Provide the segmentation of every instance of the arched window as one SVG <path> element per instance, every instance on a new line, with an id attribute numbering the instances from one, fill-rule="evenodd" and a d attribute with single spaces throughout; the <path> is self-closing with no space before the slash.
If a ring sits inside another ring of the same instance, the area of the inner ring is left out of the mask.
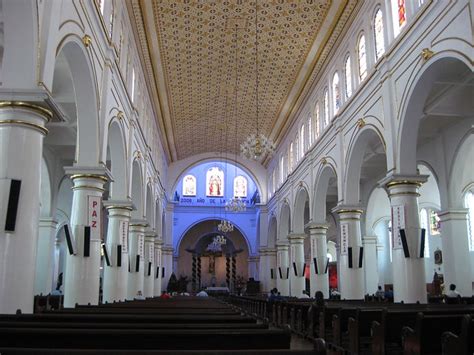
<path id="1" fill-rule="evenodd" d="M 244 176 L 240 175 L 234 178 L 234 197 L 239 198 L 243 198 L 247 197 L 247 180 Z"/>
<path id="2" fill-rule="evenodd" d="M 334 261 L 333 260 L 333 256 L 329 253 L 327 253 L 327 260 L 330 262 Z"/>
<path id="3" fill-rule="evenodd" d="M 316 139 L 319 137 L 320 133 L 320 110 L 319 103 L 316 103 L 315 108 L 315 114 L 314 112 L 315 118 L 315 131 Z"/>
<path id="4" fill-rule="evenodd" d="M 424 249 L 424 258 L 428 258 L 430 254 L 429 251 L 429 240 L 428 242 L 429 237 L 428 218 L 428 214 L 427 210 L 424 208 L 420 211 L 419 215 L 420 221 L 420 227 L 426 230 L 425 234 Z"/>
<path id="5" fill-rule="evenodd" d="M 98 0 L 99 8 L 102 15 L 104 15 L 105 5 L 105 0 Z"/>
<path id="6" fill-rule="evenodd" d="M 295 143 L 294 148 L 295 150 L 294 155 L 295 153 L 294 160 L 294 164 L 296 167 L 296 163 L 299 162 L 300 154 L 299 136 L 299 132 L 298 130 L 295 139 Z"/>
<path id="7" fill-rule="evenodd" d="M 289 147 L 288 162 L 288 172 L 291 173 L 293 169 L 293 151 L 294 153 L 293 146 L 293 142 L 291 142 Z"/>
<path id="8" fill-rule="evenodd" d="M 367 75 L 367 64 L 366 47 L 365 36 L 361 35 L 359 39 L 358 46 L 358 52 L 359 72 L 359 81 L 363 81 Z"/>
<path id="9" fill-rule="evenodd" d="M 220 168 L 216 167 L 212 167 L 207 171 L 206 176 L 206 192 L 207 196 L 216 197 L 222 197 L 224 194 L 224 173 Z"/>
<path id="10" fill-rule="evenodd" d="M 308 121 L 308 148 L 312 146 L 313 141 L 312 120 L 313 120 L 312 116 L 309 116 Z"/>
<path id="11" fill-rule="evenodd" d="M 352 80 L 351 65 L 351 61 L 350 56 L 347 56 L 345 63 L 344 73 L 345 75 L 345 92 L 346 98 L 349 98 L 352 94 Z"/>
<path id="12" fill-rule="evenodd" d="M 377 61 L 381 56 L 382 56 L 385 51 L 384 30 L 383 15 L 381 10 L 380 8 L 376 11 L 374 19 L 374 27 L 375 49 L 375 55 Z"/>
<path id="13" fill-rule="evenodd" d="M 299 139 L 300 147 L 299 152 L 300 156 L 299 157 L 300 159 L 304 156 L 305 152 L 305 125 L 303 124 L 300 129 L 300 135 Z"/>
<path id="14" fill-rule="evenodd" d="M 468 191 L 465 196 L 464 202 L 465 206 L 468 210 L 468 230 L 469 246 L 470 250 L 474 250 L 474 194 L 472 191 Z"/>
<path id="15" fill-rule="evenodd" d="M 135 72 L 134 68 L 132 68 L 131 89 L 131 99 L 133 103 L 135 99 Z"/>
<path id="16" fill-rule="evenodd" d="M 341 98 L 340 87 L 339 76 L 337 72 L 334 74 L 332 86 L 333 92 L 333 99 L 334 115 L 338 112 L 341 106 Z"/>
<path id="17" fill-rule="evenodd" d="M 284 157 L 283 154 L 280 158 L 280 185 L 283 184 L 285 176 L 284 175 Z"/>
<path id="18" fill-rule="evenodd" d="M 192 175 L 187 175 L 183 178 L 182 195 L 185 196 L 196 196 L 196 178 Z"/>
<path id="19" fill-rule="evenodd" d="M 328 89 L 326 88 L 324 92 L 324 128 L 326 128 L 328 126 L 329 122 L 329 104 Z"/>
<path id="20" fill-rule="evenodd" d="M 405 0 L 391 0 L 393 21 L 394 33 L 395 38 L 398 34 L 399 34 L 401 30 L 406 24 L 406 7 Z"/>

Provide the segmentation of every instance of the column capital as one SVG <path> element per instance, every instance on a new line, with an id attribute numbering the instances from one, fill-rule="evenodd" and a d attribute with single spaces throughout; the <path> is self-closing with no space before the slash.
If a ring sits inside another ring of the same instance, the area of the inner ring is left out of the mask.
<path id="1" fill-rule="evenodd" d="M 357 205 L 343 205 L 341 204 L 332 209 L 331 212 L 336 213 L 340 215 L 348 215 L 348 214 L 360 217 L 360 215 L 365 212 L 364 211 L 362 207 Z"/>
<path id="2" fill-rule="evenodd" d="M 155 247 L 159 247 L 161 248 L 163 244 L 163 241 L 158 237 L 154 239 L 154 241 Z"/>
<path id="3" fill-rule="evenodd" d="M 364 236 L 362 239 L 362 241 L 364 245 L 367 244 L 375 244 L 376 246 L 377 242 L 377 236 Z"/>
<path id="4" fill-rule="evenodd" d="M 37 104 L 20 101 L 0 101 L 0 126 L 15 126 L 33 130 L 38 132 L 45 136 L 48 134 L 48 130 L 44 126 L 52 117 L 52 112 L 49 110 Z"/>
<path id="5" fill-rule="evenodd" d="M 249 256 L 248 258 L 248 262 L 258 262 L 260 258 L 259 256 Z"/>
<path id="6" fill-rule="evenodd" d="M 70 176 L 71 180 L 75 181 L 76 180 L 96 180 L 100 181 L 104 184 L 109 181 L 113 181 L 111 177 L 111 172 L 105 167 L 101 166 L 93 167 L 89 167 L 72 166 L 68 167 L 64 167 L 65 174 Z"/>
<path id="7" fill-rule="evenodd" d="M 169 254 L 171 255 L 173 253 L 174 249 L 173 247 L 168 245 L 164 245 L 162 248 L 162 252 L 165 254 Z"/>
<path id="8" fill-rule="evenodd" d="M 145 242 L 154 242 L 155 238 L 156 238 L 156 234 L 152 233 L 149 234 L 145 233 Z"/>
<path id="9" fill-rule="evenodd" d="M 39 220 L 39 226 L 42 227 L 47 227 L 49 226 L 54 228 L 56 227 L 58 223 L 55 219 L 54 217 L 41 217 Z"/>
<path id="10" fill-rule="evenodd" d="M 277 251 L 288 251 L 289 246 L 288 243 L 282 242 L 277 242 L 276 247 Z"/>
<path id="11" fill-rule="evenodd" d="M 438 216 L 440 219 L 441 223 L 446 221 L 453 220 L 467 220 L 469 211 L 466 207 L 462 209 L 451 209 L 438 212 Z"/>
<path id="12" fill-rule="evenodd" d="M 291 245 L 292 244 L 303 243 L 305 238 L 307 237 L 307 235 L 303 233 L 292 233 L 288 235 L 288 239 Z"/>
<path id="13" fill-rule="evenodd" d="M 129 226 L 132 227 L 139 227 L 146 228 L 148 225 L 147 221 L 143 219 L 133 219 L 132 221 L 131 219 Z"/>
<path id="14" fill-rule="evenodd" d="M 117 209 L 130 211 L 134 210 L 132 202 L 128 200 L 105 200 L 107 201 L 103 201 L 103 203 L 104 207 L 108 210 Z"/>
<path id="15" fill-rule="evenodd" d="M 305 225 L 305 229 L 309 229 L 310 233 L 313 231 L 319 230 L 323 230 L 325 231 L 329 229 L 329 224 L 325 223 L 316 223 L 312 222 Z"/>
<path id="16" fill-rule="evenodd" d="M 415 188 L 413 187 L 419 188 L 422 184 L 426 182 L 429 176 L 427 175 L 411 175 L 393 174 L 391 173 L 382 179 L 378 181 L 379 186 L 389 191 L 395 188 L 408 187 Z"/>

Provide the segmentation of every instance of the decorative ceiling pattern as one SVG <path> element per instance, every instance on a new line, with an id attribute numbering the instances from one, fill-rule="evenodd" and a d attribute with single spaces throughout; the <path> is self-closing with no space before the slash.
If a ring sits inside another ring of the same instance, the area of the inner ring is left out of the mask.
<path id="1" fill-rule="evenodd" d="M 257 131 L 256 113 L 256 92 L 257 85 L 255 27 L 257 18 L 258 70 L 258 129 L 268 136 L 280 136 L 283 125 L 278 118 L 292 108 L 299 95 L 290 97 L 290 92 L 295 89 L 295 85 L 305 86 L 309 78 L 314 76 L 315 65 L 308 67 L 308 55 L 314 55 L 315 40 L 325 37 L 319 49 L 333 43 L 329 38 L 335 30 L 340 31 L 354 6 L 347 6 L 347 1 L 313 0 L 258 0 L 256 16 L 254 0 L 155 0 L 151 2 L 142 0 L 133 4 L 133 15 L 146 64 L 151 63 L 153 70 L 152 76 L 156 87 L 165 89 L 165 95 L 160 95 L 160 111 L 167 107 L 169 120 L 164 122 L 168 143 L 175 152 L 175 159 L 182 159 L 192 155 L 207 152 L 237 154 L 241 142 L 250 134 Z M 332 6 L 337 8 L 338 19 L 328 18 Z M 329 33 L 322 36 L 323 30 Z"/>

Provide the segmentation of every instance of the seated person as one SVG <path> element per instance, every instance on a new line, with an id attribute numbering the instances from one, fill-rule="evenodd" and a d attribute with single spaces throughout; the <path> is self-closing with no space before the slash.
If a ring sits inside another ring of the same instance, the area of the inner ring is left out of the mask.
<path id="1" fill-rule="evenodd" d="M 385 299 L 389 301 L 393 301 L 394 296 L 393 291 L 394 290 L 390 287 L 386 292 L 385 290 L 384 297 Z"/>
<path id="2" fill-rule="evenodd" d="M 138 293 L 137 294 L 134 299 L 137 300 L 145 300 L 145 297 L 143 295 L 141 290 L 140 290 L 136 292 Z"/>
<path id="3" fill-rule="evenodd" d="M 378 286 L 378 288 L 375 294 L 375 297 L 382 299 L 384 299 L 385 295 L 385 292 L 383 291 L 381 286 Z"/>
<path id="4" fill-rule="evenodd" d="M 461 297 L 460 293 L 457 291 L 456 290 L 456 285 L 454 284 L 450 284 L 449 289 L 449 291 L 444 295 L 449 298 L 454 298 Z"/>
<path id="5" fill-rule="evenodd" d="M 201 291 L 196 294 L 196 296 L 201 297 L 208 297 L 208 296 L 207 292 L 203 289 Z"/>

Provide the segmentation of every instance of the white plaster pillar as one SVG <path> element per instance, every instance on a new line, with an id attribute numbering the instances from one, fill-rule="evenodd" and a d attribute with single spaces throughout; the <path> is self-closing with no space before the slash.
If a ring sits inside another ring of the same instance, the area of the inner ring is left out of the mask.
<path id="1" fill-rule="evenodd" d="M 145 235 L 145 260 L 143 274 L 144 272 L 144 284 L 143 295 L 146 297 L 153 297 L 154 295 L 155 266 L 155 261 L 154 242 L 157 235 L 153 232 L 147 232 Z"/>
<path id="2" fill-rule="evenodd" d="M 161 295 L 162 289 L 162 246 L 163 242 L 159 238 L 155 238 L 154 244 L 155 260 L 155 269 L 153 274 L 154 280 L 154 296 L 157 297 Z"/>
<path id="3" fill-rule="evenodd" d="M 41 218 L 39 222 L 39 231 L 36 260 L 35 295 L 41 294 L 46 295 L 50 293 L 52 288 L 53 274 L 54 249 L 55 247 L 55 235 L 57 226 L 57 222 L 53 218 L 49 217 L 47 218 Z"/>
<path id="4" fill-rule="evenodd" d="M 164 274 L 162 274 L 162 290 L 167 290 L 169 279 L 173 271 L 172 267 L 173 263 L 173 247 L 169 245 L 164 245 L 162 248 L 162 261 L 164 270 Z"/>
<path id="5" fill-rule="evenodd" d="M 468 213 L 468 209 L 452 209 L 437 213 L 440 218 L 442 237 L 442 245 L 445 289 L 449 289 L 449 284 L 455 284 L 458 292 L 463 296 L 468 297 L 472 296 L 471 272 L 467 223 Z"/>
<path id="6" fill-rule="evenodd" d="M 248 261 L 248 277 L 250 278 L 254 278 L 254 280 L 258 280 L 258 276 L 259 260 L 260 260 L 259 256 L 249 256 Z"/>
<path id="7" fill-rule="evenodd" d="M 282 244 L 277 244 L 277 266 L 275 271 L 276 273 L 276 286 L 278 290 L 282 296 L 290 296 L 290 285 L 289 278 L 290 272 L 289 265 L 288 244 Z"/>
<path id="8" fill-rule="evenodd" d="M 130 247 L 129 256 L 130 260 L 129 261 L 128 286 L 127 299 L 132 301 L 140 290 L 143 296 L 144 288 L 144 274 L 145 238 L 145 229 L 148 223 L 144 220 L 131 220 L 129 231 L 129 243 Z"/>
<path id="9" fill-rule="evenodd" d="M 267 292 L 269 291 L 268 286 L 268 282 L 267 280 L 271 277 L 270 273 L 270 269 L 268 265 L 268 260 L 266 250 L 266 248 L 260 248 L 259 251 L 259 262 L 258 266 L 259 274 L 259 279 L 261 287 L 261 292 Z"/>
<path id="10" fill-rule="evenodd" d="M 364 281 L 363 258 L 365 257 L 362 246 L 360 222 L 360 217 L 363 211 L 353 206 L 337 206 L 333 211 L 339 214 L 340 246 L 339 268 L 338 270 L 341 299 L 364 299 Z"/>
<path id="11" fill-rule="evenodd" d="M 267 264 L 267 268 L 265 271 L 267 274 L 267 290 L 269 291 L 277 286 L 278 271 L 277 266 L 277 253 L 275 249 L 273 248 L 268 248 L 266 252 Z M 271 269 L 273 269 L 273 279 L 271 276 Z"/>
<path id="12" fill-rule="evenodd" d="M 294 297 L 301 297 L 302 293 L 305 288 L 304 266 L 305 262 L 304 255 L 304 239 L 306 238 L 306 234 L 289 234 L 288 238 L 290 245 L 290 295 Z"/>
<path id="13" fill-rule="evenodd" d="M 362 241 L 363 242 L 364 252 L 363 250 L 364 256 L 363 256 L 365 279 L 365 294 L 373 294 L 377 291 L 379 283 L 379 274 L 377 258 L 377 236 L 365 236 Z"/>
<path id="14" fill-rule="evenodd" d="M 129 253 L 129 229 L 130 217 L 132 209 L 132 204 L 128 201 L 109 201 L 103 202 L 108 212 L 108 225 L 106 247 L 110 262 L 110 267 L 104 261 L 103 298 L 103 302 L 123 301 L 127 299 L 128 281 Z M 119 258 L 119 250 L 121 252 Z"/>
<path id="15" fill-rule="evenodd" d="M 33 104 L 2 101 L 0 105 L 0 269 L 0 313 L 15 313 L 18 308 L 25 313 L 33 313 L 33 295 L 35 283 L 35 272 L 38 232 L 38 224 L 40 209 L 40 184 L 43 138 L 49 131 L 44 127 L 51 117 L 51 112 Z M 6 230 L 5 226 L 12 179 L 22 181 L 20 190 L 14 230 Z"/>
<path id="16" fill-rule="evenodd" d="M 101 221 L 103 186 L 107 180 L 105 168 L 89 168 L 67 167 L 64 169 L 74 183 L 71 213 L 70 230 L 74 248 L 74 255 L 67 253 L 66 260 L 67 265 L 64 283 L 64 307 L 69 308 L 78 304 L 82 305 L 87 304 L 97 305 L 99 301 L 101 255 Z M 86 245 L 85 229 L 88 225 L 90 230 L 89 256 L 86 255 L 87 243 Z"/>
<path id="17" fill-rule="evenodd" d="M 409 176 L 391 175 L 382 180 L 380 184 L 388 190 L 391 205 L 392 223 L 392 246 L 394 301 L 396 302 L 415 303 L 418 301 L 421 303 L 427 303 L 427 296 L 425 274 L 425 266 L 423 255 L 420 256 L 422 244 L 418 202 L 419 192 L 419 187 L 427 180 L 427 176 L 418 175 L 414 176 Z M 400 233 L 401 228 L 405 231 L 406 239 L 406 247 L 409 255 L 405 255 L 403 244 L 403 240 Z"/>
<path id="18" fill-rule="evenodd" d="M 314 298 L 316 291 L 321 291 L 325 298 L 329 298 L 329 282 L 328 271 L 326 268 L 328 262 L 327 257 L 327 236 L 326 234 L 329 227 L 325 224 L 312 224 L 309 226 L 310 236 L 311 259 L 310 262 L 310 296 Z M 317 263 L 317 271 L 315 265 Z"/>

